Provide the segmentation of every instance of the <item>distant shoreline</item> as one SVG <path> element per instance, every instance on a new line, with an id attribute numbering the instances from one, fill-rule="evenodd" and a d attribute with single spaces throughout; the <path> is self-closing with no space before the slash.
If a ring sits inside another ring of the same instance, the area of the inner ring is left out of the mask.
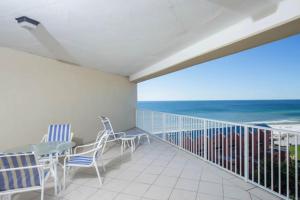
<path id="1" fill-rule="evenodd" d="M 267 125 L 274 128 L 298 131 L 300 131 L 300 100 L 296 99 L 274 99 L 270 100 L 209 100 L 177 101 L 138 101 L 137 105 L 138 109 L 142 109 L 175 114 L 184 115 L 228 122 L 239 123 L 253 125 L 260 125 L 262 126 Z"/>
<path id="2" fill-rule="evenodd" d="M 300 123 L 296 124 L 279 124 L 273 125 L 275 124 L 271 125 L 273 124 L 268 124 L 271 128 L 278 129 L 280 129 L 287 130 L 300 132 Z"/>

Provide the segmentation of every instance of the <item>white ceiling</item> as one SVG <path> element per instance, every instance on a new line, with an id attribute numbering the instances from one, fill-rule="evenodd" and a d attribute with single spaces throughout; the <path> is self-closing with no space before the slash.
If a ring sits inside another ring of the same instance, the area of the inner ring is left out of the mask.
<path id="1" fill-rule="evenodd" d="M 38 55 L 74 63 L 86 67 L 90 67 L 122 75 L 128 76 L 154 64 L 185 48 L 246 18 L 251 17 L 255 20 L 259 16 L 261 11 L 276 6 L 280 0 L 21 0 L 0 0 L 0 46 L 12 48 L 32 53 Z M 29 31 L 20 27 L 13 18 L 27 16 L 42 23 L 35 31 Z"/>

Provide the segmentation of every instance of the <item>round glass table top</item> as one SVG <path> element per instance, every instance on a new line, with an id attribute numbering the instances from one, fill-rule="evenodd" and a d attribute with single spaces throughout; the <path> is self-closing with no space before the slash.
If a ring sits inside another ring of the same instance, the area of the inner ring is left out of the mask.
<path id="1" fill-rule="evenodd" d="M 76 143 L 74 142 L 47 142 L 43 143 L 35 144 L 30 144 L 14 148 L 3 151 L 6 153 L 16 153 L 33 152 L 39 155 L 45 155 L 58 153 L 59 154 L 64 152 L 65 151 L 70 149 L 76 145 Z"/>

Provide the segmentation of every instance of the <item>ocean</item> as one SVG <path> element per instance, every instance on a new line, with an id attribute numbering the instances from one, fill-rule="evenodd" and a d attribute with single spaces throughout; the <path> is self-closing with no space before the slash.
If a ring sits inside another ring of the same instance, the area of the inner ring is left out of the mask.
<path id="1" fill-rule="evenodd" d="M 201 117 L 211 119 L 215 119 L 224 121 L 248 123 L 262 124 L 260 123 L 269 124 L 300 124 L 300 100 L 218 100 L 214 101 L 139 101 L 136 106 L 140 109 L 145 109 L 157 111 Z"/>

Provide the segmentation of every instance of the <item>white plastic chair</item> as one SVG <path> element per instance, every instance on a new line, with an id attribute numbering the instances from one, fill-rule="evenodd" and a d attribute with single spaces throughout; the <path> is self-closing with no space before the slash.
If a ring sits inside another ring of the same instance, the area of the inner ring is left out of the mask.
<path id="1" fill-rule="evenodd" d="M 102 122 L 104 129 L 104 130 L 108 132 L 110 136 L 107 142 L 111 142 L 120 140 L 125 137 L 128 136 L 136 137 L 138 139 L 137 144 L 139 144 L 142 137 L 145 137 L 150 145 L 150 141 L 149 136 L 148 134 L 143 132 L 129 133 L 121 132 L 115 133 L 113 129 L 110 121 L 108 117 L 101 116 L 100 118 Z"/>
<path id="2" fill-rule="evenodd" d="M 109 136 L 108 135 L 107 143 L 111 142 L 118 141 L 123 137 L 127 135 L 126 134 L 125 132 L 119 132 L 115 133 L 113 129 L 110 121 L 109 118 L 105 117 L 106 116 L 101 116 L 100 118 L 104 128 L 104 132 L 105 130 Z"/>
<path id="3" fill-rule="evenodd" d="M 64 172 L 64 189 L 66 185 L 66 177 L 67 169 L 71 167 L 85 167 L 83 168 L 95 167 L 98 178 L 100 185 L 102 185 L 102 181 L 100 175 L 98 167 L 98 160 L 101 159 L 103 168 L 105 170 L 103 163 L 102 156 L 105 145 L 106 142 L 109 135 L 105 132 L 104 133 L 99 140 L 94 143 L 84 145 L 77 147 L 75 151 L 80 148 L 87 147 L 95 147 L 90 150 L 79 153 L 77 153 L 70 155 L 66 155 L 65 159 L 64 160 L 64 168 L 63 166 Z"/>
<path id="4" fill-rule="evenodd" d="M 0 155 L 0 199 L 6 198 L 7 199 L 11 199 L 11 195 L 18 193 L 40 190 L 41 192 L 41 200 L 43 200 L 44 196 L 44 184 L 45 180 L 49 177 L 49 169 L 43 165 L 39 165 L 37 159 L 33 153 L 20 153 L 16 154 L 4 154 Z"/>

